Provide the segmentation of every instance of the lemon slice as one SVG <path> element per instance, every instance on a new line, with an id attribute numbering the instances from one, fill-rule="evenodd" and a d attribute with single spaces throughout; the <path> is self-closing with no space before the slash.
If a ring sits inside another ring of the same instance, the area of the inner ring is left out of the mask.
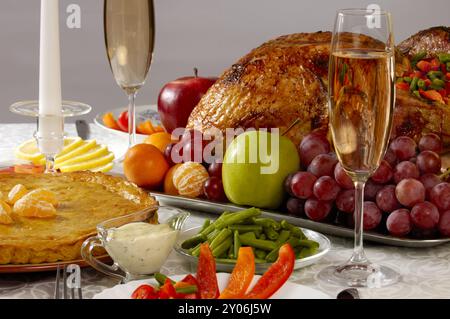
<path id="1" fill-rule="evenodd" d="M 40 153 L 36 142 L 33 138 L 24 142 L 18 146 L 15 150 L 15 156 L 20 159 L 30 161 L 35 164 L 44 164 L 45 162 L 44 156 Z M 63 153 L 68 149 L 73 149 L 77 145 L 82 142 L 81 138 L 77 137 L 69 137 L 64 139 L 64 147 L 62 151 Z"/>
<path id="2" fill-rule="evenodd" d="M 61 156 L 57 156 L 55 159 L 55 166 L 66 161 L 75 157 L 83 154 L 96 147 L 97 145 L 96 140 L 86 140 L 88 141 L 83 141 L 80 145 L 71 151 L 66 153 L 65 154 Z"/>
<path id="3" fill-rule="evenodd" d="M 55 169 L 61 166 L 65 166 L 87 161 L 96 158 L 101 157 L 108 154 L 109 152 L 108 148 L 104 145 L 97 145 L 97 146 L 87 151 L 87 152 L 71 158 L 62 162 L 60 161 L 55 165 Z"/>
<path id="4" fill-rule="evenodd" d="M 89 170 L 104 166 L 112 162 L 114 158 L 114 154 L 112 153 L 108 153 L 110 154 L 104 156 L 92 159 L 84 162 L 72 164 L 73 165 L 68 165 L 60 166 L 59 169 L 62 172 L 71 172 L 76 171 Z"/>
<path id="5" fill-rule="evenodd" d="M 105 173 L 109 171 L 114 167 L 114 163 L 112 162 L 109 163 L 103 166 L 100 166 L 95 168 L 89 169 L 93 172 L 100 172 Z"/>

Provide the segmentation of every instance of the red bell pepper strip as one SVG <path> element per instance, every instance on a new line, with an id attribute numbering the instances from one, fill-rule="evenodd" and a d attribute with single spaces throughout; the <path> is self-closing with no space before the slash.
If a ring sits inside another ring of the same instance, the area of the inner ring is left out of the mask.
<path id="1" fill-rule="evenodd" d="M 255 260 L 252 247 L 240 247 L 239 249 L 237 261 L 235 266 L 230 277 L 227 287 L 223 290 L 218 299 L 239 299 L 243 298 L 246 292 L 252 281 L 254 275 L 255 269 Z"/>
<path id="2" fill-rule="evenodd" d="M 145 285 L 143 285 L 139 286 L 133 293 L 131 297 L 133 299 L 156 299 L 158 298 L 158 294 L 152 286 L 143 284 Z"/>
<path id="3" fill-rule="evenodd" d="M 420 60 L 416 65 L 418 69 L 424 72 L 428 72 L 431 70 L 431 66 L 432 67 L 430 62 L 424 60 Z"/>
<path id="4" fill-rule="evenodd" d="M 251 299 L 266 299 L 272 296 L 288 279 L 292 273 L 294 268 L 295 258 L 295 252 L 289 244 L 284 244 L 279 250 L 279 255 L 277 261 L 273 264 L 270 267 L 258 281 L 248 294 L 245 295 L 244 298 Z"/>
<path id="5" fill-rule="evenodd" d="M 434 90 L 429 90 L 425 91 L 423 90 L 419 90 L 420 95 L 423 96 L 423 97 L 433 101 L 437 101 L 443 103 L 444 103 L 443 99 L 441 95 L 438 91 Z"/>
<path id="6" fill-rule="evenodd" d="M 215 299 L 219 297 L 219 290 L 217 281 L 215 260 L 208 244 L 209 243 L 205 243 L 200 246 L 200 253 L 198 261 L 197 272 L 196 278 L 198 283 L 199 294 L 201 299 Z"/>
<path id="7" fill-rule="evenodd" d="M 409 84 L 405 82 L 398 82 L 400 83 L 396 83 L 396 87 L 397 89 L 409 91 Z"/>
<path id="8" fill-rule="evenodd" d="M 159 299 L 176 299 L 177 297 L 177 293 L 174 286 L 169 278 L 167 278 L 165 284 L 159 288 Z"/>
<path id="9" fill-rule="evenodd" d="M 439 60 L 435 58 L 436 59 L 432 59 L 430 63 L 431 65 L 431 70 L 437 71 L 440 70 L 440 62 Z"/>

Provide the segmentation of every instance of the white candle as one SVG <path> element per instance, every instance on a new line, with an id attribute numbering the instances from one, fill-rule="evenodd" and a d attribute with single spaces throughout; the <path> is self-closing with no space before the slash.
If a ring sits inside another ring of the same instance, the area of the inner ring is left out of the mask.
<path id="1" fill-rule="evenodd" d="M 58 142 L 52 144 L 51 140 L 63 134 L 62 104 L 61 91 L 60 51 L 59 20 L 59 0 L 41 0 L 41 15 L 40 38 L 40 62 L 39 85 L 39 110 L 40 120 L 38 133 L 42 141 L 39 146 L 42 153 L 54 153 L 60 146 Z"/>

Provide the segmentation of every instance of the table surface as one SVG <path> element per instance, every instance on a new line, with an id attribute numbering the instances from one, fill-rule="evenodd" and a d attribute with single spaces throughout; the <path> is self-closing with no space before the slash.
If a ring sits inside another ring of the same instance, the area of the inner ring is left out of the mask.
<path id="1" fill-rule="evenodd" d="M 401 282 L 390 287 L 373 289 L 360 289 L 361 298 L 450 298 L 450 243 L 431 248 L 404 248 L 372 244 L 367 243 L 365 247 L 367 255 L 372 262 L 389 266 L 403 274 Z M 0 298 L 52 298 L 54 288 L 55 272 L 43 273 L 4 275 L 0 275 Z M 341 238 L 329 236 L 332 243 L 332 249 L 319 263 L 294 272 L 290 279 L 291 281 L 321 290 L 333 297 L 342 289 L 317 280 L 317 273 L 326 266 L 338 264 L 345 261 L 350 255 L 352 251 L 353 241 Z M 0 163 L 14 160 L 13 149 L 20 143 L 32 137 L 36 125 L 28 124 L 0 124 Z M 82 269 L 83 296 L 89 298 L 106 288 L 112 287 L 118 283 L 90 268 Z M 118 155 L 126 149 L 127 137 L 121 138 L 91 124 L 92 137 L 96 138 L 98 142 L 106 144 Z M 173 251 L 163 268 L 162 272 L 169 275 L 184 274 L 193 271 L 188 263 Z M 188 221 L 187 227 L 200 226 L 205 217 L 215 218 L 205 214 L 191 211 L 192 215 Z M 13 290 L 4 289 L 6 280 L 20 281 L 26 285 L 22 288 Z M 68 124 L 65 129 L 69 135 L 75 135 L 74 124 Z"/>

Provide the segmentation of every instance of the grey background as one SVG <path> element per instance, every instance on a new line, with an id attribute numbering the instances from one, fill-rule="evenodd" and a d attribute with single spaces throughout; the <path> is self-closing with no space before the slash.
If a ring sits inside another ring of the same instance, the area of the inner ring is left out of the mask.
<path id="1" fill-rule="evenodd" d="M 147 104 L 156 103 L 158 93 L 163 84 L 173 79 L 191 74 L 194 66 L 199 67 L 200 75 L 209 76 L 218 75 L 240 57 L 263 42 L 279 35 L 298 32 L 312 32 L 320 30 L 331 30 L 336 9 L 348 7 L 365 7 L 372 2 L 393 13 L 395 36 L 398 42 L 421 29 L 438 25 L 449 25 L 450 0 L 396 0 L 374 1 L 341 0 L 335 1 L 306 0 L 155 0 L 156 20 L 156 44 L 154 58 L 147 83 L 138 96 L 136 104 Z M 64 99 L 74 99 L 91 104 L 94 109 L 87 119 L 102 111 L 127 105 L 125 95 L 116 84 L 109 69 L 104 46 L 102 16 L 103 0 L 60 0 L 62 78 L 63 94 Z M 37 99 L 38 91 L 39 31 L 40 0 L 0 0 L 0 7 L 0 122 L 23 122 L 27 119 L 9 113 L 8 106 L 15 101 L 26 99 Z M 81 29 L 67 29 L 66 24 L 66 7 L 72 3 L 80 5 L 82 12 Z"/>

